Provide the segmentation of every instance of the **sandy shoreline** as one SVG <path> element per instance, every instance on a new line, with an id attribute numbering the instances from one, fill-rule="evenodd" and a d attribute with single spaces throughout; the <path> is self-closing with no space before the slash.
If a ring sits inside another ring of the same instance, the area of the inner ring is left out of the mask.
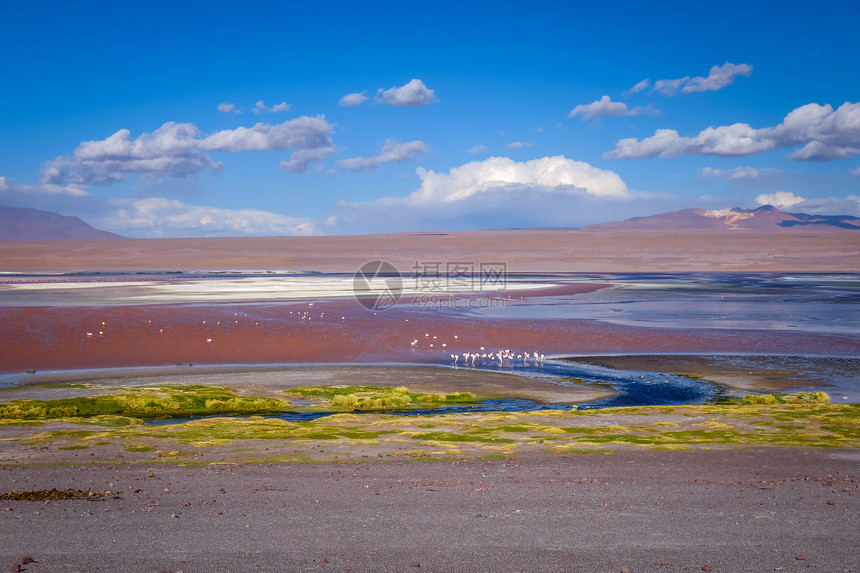
<path id="1" fill-rule="evenodd" d="M 16 387 L 0 392 L 0 403 L 15 399 L 52 399 L 92 394 L 94 389 L 29 389 L 30 386 L 47 384 L 86 383 L 107 389 L 120 386 L 140 386 L 164 384 L 198 384 L 232 387 L 242 395 L 283 397 L 283 390 L 300 386 L 341 385 L 375 385 L 391 387 L 407 386 L 411 392 L 445 394 L 455 392 L 470 392 L 480 399 L 505 398 L 518 398 L 544 403 L 576 403 L 592 401 L 613 395 L 611 390 L 579 386 L 563 386 L 512 373 L 461 369 L 429 365 L 385 365 L 352 364 L 346 365 L 208 366 L 61 371 L 7 376 L 5 380 L 14 383 Z"/>

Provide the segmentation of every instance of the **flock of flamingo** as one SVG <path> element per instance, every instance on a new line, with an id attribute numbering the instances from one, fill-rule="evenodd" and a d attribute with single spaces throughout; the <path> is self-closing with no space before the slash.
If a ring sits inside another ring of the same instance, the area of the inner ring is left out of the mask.
<path id="1" fill-rule="evenodd" d="M 507 366 L 538 366 L 543 364 L 545 356 L 537 351 L 517 353 L 509 349 L 490 351 L 481 346 L 478 352 L 451 353 L 450 357 L 453 365 L 486 366 L 490 365 Z M 436 341 L 438 337 L 425 333 L 424 338 L 429 343 L 429 347 L 432 351 L 437 345 Z M 411 349 L 419 348 L 419 339 L 415 339 L 410 342 Z M 447 351 L 447 343 L 442 343 L 438 345 L 443 351 Z M 458 340 L 458 335 L 453 335 L 454 340 Z"/>
<path id="2" fill-rule="evenodd" d="M 538 366 L 543 364 L 544 360 L 544 354 L 539 354 L 537 350 L 532 353 L 527 352 L 521 353 L 515 353 L 509 349 L 486 352 L 484 347 L 480 347 L 480 352 L 465 352 L 461 354 L 451 354 L 452 364 L 457 365 L 462 357 L 464 365 L 472 365 L 470 366 L 482 365 L 515 366 L 519 365 L 526 366 Z"/>

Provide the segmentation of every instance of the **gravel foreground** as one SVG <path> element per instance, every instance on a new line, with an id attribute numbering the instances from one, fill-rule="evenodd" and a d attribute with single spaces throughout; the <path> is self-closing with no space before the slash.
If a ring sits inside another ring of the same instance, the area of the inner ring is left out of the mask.
<path id="1" fill-rule="evenodd" d="M 145 465 L 17 465 L 0 468 L 0 492 L 61 488 L 110 491 L 98 500 L 0 501 L 0 570 L 60 572 L 95 571 L 155 572 L 308 571 L 351 572 L 503 572 L 788 571 L 860 572 L 857 525 L 860 520 L 860 450 L 781 448 L 668 452 L 619 447 L 612 455 L 533 455 L 512 460 L 449 462 L 382 462 L 347 464 Z"/>

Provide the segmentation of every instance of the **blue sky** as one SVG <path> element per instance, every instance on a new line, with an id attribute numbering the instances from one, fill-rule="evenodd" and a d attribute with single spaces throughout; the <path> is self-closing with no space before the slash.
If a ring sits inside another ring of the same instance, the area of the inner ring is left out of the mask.
<path id="1" fill-rule="evenodd" d="M 860 12 L 856 2 L 614 2 L 377 3 L 333 2 L 145 2 L 0 2 L 4 31 L 1 37 L 0 205 L 38 208 L 78 216 L 97 227 L 133 237 L 329 234 L 583 225 L 684 208 L 754 207 L 767 203 L 792 211 L 860 216 L 860 55 L 856 41 Z"/>

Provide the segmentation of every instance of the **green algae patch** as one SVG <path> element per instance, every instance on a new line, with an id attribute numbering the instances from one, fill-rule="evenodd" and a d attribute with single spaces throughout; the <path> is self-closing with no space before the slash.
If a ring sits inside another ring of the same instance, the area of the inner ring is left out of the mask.
<path id="1" fill-rule="evenodd" d="M 428 417 L 396 416 L 383 413 L 339 413 L 309 421 L 290 421 L 260 416 L 207 418 L 169 425 L 145 425 L 139 418 L 107 415 L 89 418 L 64 418 L 46 421 L 44 426 L 30 430 L 22 425 L 12 439 L 0 440 L 0 450 L 19 448 L 36 464 L 42 452 L 26 448 L 31 445 L 53 445 L 52 454 L 97 445 L 117 444 L 114 448 L 95 448 L 95 460 L 102 461 L 116 455 L 117 446 L 124 454 L 123 461 L 150 461 L 154 453 L 163 462 L 178 462 L 192 455 L 200 464 L 214 461 L 311 463 L 317 461 L 388 459 L 392 456 L 410 459 L 479 459 L 483 456 L 533 452 L 556 454 L 605 454 L 623 448 L 644 448 L 672 450 L 772 446 L 860 448 L 860 405 L 829 404 L 820 397 L 810 400 L 804 397 L 797 399 L 787 398 L 767 404 L 743 400 L 732 404 L 598 409 L 585 411 L 540 411 L 497 413 L 455 413 Z M 330 396 L 355 394 L 358 387 L 342 387 Z M 70 422 L 87 425 L 70 426 Z"/>
<path id="2" fill-rule="evenodd" d="M 292 410 L 292 405 L 289 401 L 273 398 L 239 396 L 232 388 L 198 385 L 166 385 L 157 387 L 126 388 L 123 393 L 48 400 L 14 400 L 0 405 L 0 419 L 7 420 L 55 419 L 64 418 L 91 418 L 99 416 L 134 417 L 172 417 L 197 415 L 275 413 Z"/>
<path id="3" fill-rule="evenodd" d="M 283 392 L 292 399 L 300 399 L 309 401 L 315 410 L 350 412 L 355 410 L 372 411 L 435 407 L 443 405 L 468 403 L 476 401 L 475 396 L 468 392 L 455 392 L 451 394 L 433 394 L 413 393 L 403 386 L 395 388 L 385 386 L 365 385 L 353 386 L 337 385 L 333 386 L 318 386 L 296 387 Z"/>
<path id="4" fill-rule="evenodd" d="M 742 404 L 764 404 L 768 405 L 781 404 L 828 404 L 831 402 L 830 397 L 826 392 L 798 392 L 789 394 L 783 393 L 766 394 L 756 395 L 745 395 L 742 400 Z"/>

